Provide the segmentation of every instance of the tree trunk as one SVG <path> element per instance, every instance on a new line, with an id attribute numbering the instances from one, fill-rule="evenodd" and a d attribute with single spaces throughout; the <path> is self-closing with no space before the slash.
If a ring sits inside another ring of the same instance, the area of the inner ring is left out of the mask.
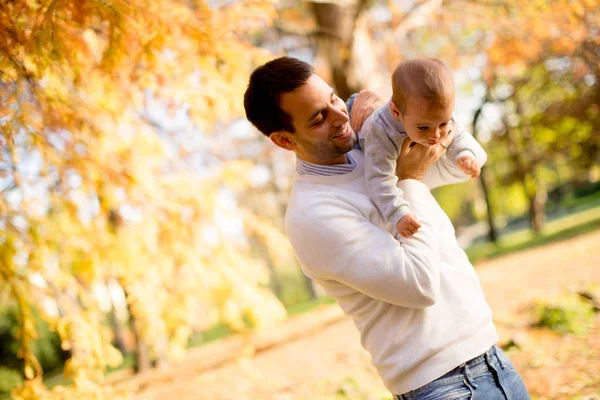
<path id="1" fill-rule="evenodd" d="M 315 2 L 311 3 L 314 16 L 318 27 L 317 38 L 319 53 L 327 62 L 331 73 L 331 78 L 337 93 L 342 99 L 346 99 L 361 88 L 351 84 L 350 76 L 351 68 L 351 59 L 356 21 L 366 6 L 368 0 L 358 0 L 351 6 L 342 6 L 335 2 Z"/>
<path id="2" fill-rule="evenodd" d="M 517 157 L 520 162 L 520 168 L 522 172 L 524 185 L 529 198 L 530 207 L 529 208 L 529 216 L 531 227 L 536 234 L 540 234 L 545 221 L 545 215 L 546 191 L 540 187 L 539 181 L 535 175 L 537 161 L 533 161 L 536 159 L 534 146 L 532 146 L 533 140 L 533 133 L 530 125 L 524 124 L 521 129 L 524 147 L 524 154 L 529 155 L 529 162 L 525 163 L 521 157 Z M 517 114 L 521 117 L 524 115 L 522 102 L 516 101 L 516 108 Z"/>
<path id="3" fill-rule="evenodd" d="M 491 242 L 496 243 L 498 238 L 498 231 L 494 222 L 494 212 L 491 203 L 488 185 L 488 176 L 486 167 L 482 167 L 479 181 L 483 192 L 486 205 L 486 210 L 488 226 L 488 237 Z M 477 139 L 478 134 L 477 127 L 477 123 L 481 114 L 483 107 L 489 101 L 486 90 L 486 95 L 481 105 L 474 114 L 472 125 L 473 136 Z"/>
<path id="4" fill-rule="evenodd" d="M 138 336 L 137 329 L 133 328 L 133 333 L 136 346 L 135 362 L 134 369 L 136 373 L 140 373 L 152 369 L 152 361 L 150 356 L 150 352 L 148 344 L 142 339 Z M 132 323 L 136 323 L 133 320 Z"/>
<path id="5" fill-rule="evenodd" d="M 529 218 L 531 227 L 536 234 L 540 233 L 545 221 L 545 211 L 546 193 L 538 187 L 534 173 L 536 164 L 532 161 L 526 162 L 522 157 L 524 153 L 531 157 L 533 153 L 533 148 L 526 146 L 522 151 L 518 145 L 518 138 L 514 136 L 514 132 L 519 128 L 511 129 L 505 115 L 502 120 L 506 129 L 506 133 L 503 137 L 508 146 L 509 153 L 514 163 L 515 171 L 514 176 L 522 182 L 526 195 L 529 201 Z M 520 103 L 517 106 L 517 115 L 522 115 Z M 525 141 L 531 136 L 529 132 L 522 133 L 525 137 Z M 530 128 L 522 128 L 527 130 Z"/>
<path id="6" fill-rule="evenodd" d="M 123 282 L 119 282 L 123 288 L 125 294 L 126 302 L 129 314 L 132 333 L 135 344 L 135 362 L 134 369 L 136 373 L 144 372 L 152 368 L 152 361 L 150 353 L 150 348 L 140 333 L 140 323 L 137 319 L 131 308 L 132 300 L 131 294 L 127 288 L 128 285 L 123 284 Z"/>
<path id="7" fill-rule="evenodd" d="M 496 243 L 498 239 L 498 232 L 494 222 L 494 214 L 493 209 L 490 198 L 488 184 L 488 179 L 487 168 L 482 167 L 479 181 L 483 192 L 486 205 L 488 227 L 489 227 L 488 233 L 488 237 L 491 242 Z"/>
<path id="8" fill-rule="evenodd" d="M 307 276 L 303 273 L 302 274 L 302 275 L 304 279 L 305 286 L 311 300 L 316 298 L 317 297 L 313 284 L 312 280 Z"/>
<path id="9" fill-rule="evenodd" d="M 109 312 L 109 319 L 111 327 L 113 332 L 115 347 L 124 355 L 127 351 L 123 337 L 123 333 L 118 319 L 116 315 L 116 310 L 113 297 L 110 288 L 110 281 L 106 280 L 105 284 L 108 290 L 109 297 L 111 308 Z"/>
<path id="10" fill-rule="evenodd" d="M 540 234 L 546 219 L 545 212 L 545 193 L 538 188 L 536 188 L 533 194 L 529 196 L 529 201 L 530 205 L 529 210 L 529 217 L 531 226 L 535 233 Z"/>
<path id="11" fill-rule="evenodd" d="M 280 279 L 276 269 L 275 263 L 265 244 L 255 235 L 250 235 L 250 244 L 252 249 L 257 252 L 257 256 L 262 259 L 264 259 L 267 266 L 269 270 L 269 282 L 271 289 L 277 298 L 281 300 L 282 291 L 282 287 Z"/>

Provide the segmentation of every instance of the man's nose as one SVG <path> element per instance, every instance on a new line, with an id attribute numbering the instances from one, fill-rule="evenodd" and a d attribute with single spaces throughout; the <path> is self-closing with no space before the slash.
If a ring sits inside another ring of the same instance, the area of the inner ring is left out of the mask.
<path id="1" fill-rule="evenodd" d="M 332 120 L 332 124 L 336 127 L 338 127 L 348 122 L 349 118 L 347 114 L 341 109 L 336 107 L 331 107 L 330 114 L 331 112 Z"/>

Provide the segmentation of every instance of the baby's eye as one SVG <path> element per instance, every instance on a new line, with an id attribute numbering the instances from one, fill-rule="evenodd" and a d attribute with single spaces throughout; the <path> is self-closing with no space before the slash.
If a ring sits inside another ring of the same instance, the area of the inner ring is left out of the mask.
<path id="1" fill-rule="evenodd" d="M 429 128 L 426 126 L 421 126 L 417 127 L 420 131 L 425 131 Z"/>

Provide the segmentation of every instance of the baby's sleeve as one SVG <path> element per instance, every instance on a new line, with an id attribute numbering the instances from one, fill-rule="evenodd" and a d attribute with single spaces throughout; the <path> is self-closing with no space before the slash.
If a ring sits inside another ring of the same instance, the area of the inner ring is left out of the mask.
<path id="1" fill-rule="evenodd" d="M 453 140 L 447 148 L 446 155 L 455 165 L 462 156 L 469 155 L 473 157 L 479 167 L 483 166 L 487 160 L 487 155 L 484 149 L 470 133 L 458 126 L 456 126 L 457 131 Z"/>
<path id="2" fill-rule="evenodd" d="M 463 182 L 471 178 L 465 173 L 456 165 L 458 160 L 465 155 L 471 155 L 475 160 L 478 166 L 482 167 L 487 160 L 487 155 L 483 148 L 471 134 L 467 131 L 457 127 L 457 132 L 455 137 L 447 149 L 444 155 L 437 160 L 426 172 L 423 181 L 430 189 L 445 185 Z"/>
<path id="3" fill-rule="evenodd" d="M 409 203 L 404 199 L 402 190 L 397 187 L 398 180 L 396 173 L 397 159 L 399 155 L 399 150 L 391 139 L 387 135 L 384 128 L 373 119 L 371 119 L 366 122 L 364 137 L 365 173 L 367 186 L 371 198 L 385 219 L 391 222 L 395 226 L 402 217 L 410 213 Z"/>

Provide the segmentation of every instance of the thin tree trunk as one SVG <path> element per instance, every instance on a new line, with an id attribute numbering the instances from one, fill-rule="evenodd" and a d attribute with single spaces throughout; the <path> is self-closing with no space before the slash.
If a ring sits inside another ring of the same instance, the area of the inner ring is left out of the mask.
<path id="1" fill-rule="evenodd" d="M 486 205 L 486 213 L 489 230 L 488 231 L 488 237 L 491 242 L 496 243 L 498 239 L 498 232 L 494 222 L 494 213 L 490 198 L 489 190 L 488 185 L 488 179 L 487 168 L 482 167 L 481 172 L 479 179 L 480 184 L 483 192 Z"/>
<path id="2" fill-rule="evenodd" d="M 132 301 L 131 294 L 127 288 L 127 285 L 124 285 L 123 282 L 119 282 L 123 288 L 130 319 L 132 333 L 135 344 L 135 364 L 134 369 L 136 373 L 144 372 L 152 368 L 152 360 L 150 354 L 150 348 L 140 333 L 140 323 L 137 319 L 131 308 Z"/>
<path id="3" fill-rule="evenodd" d="M 503 122 L 507 133 L 503 137 L 508 146 L 509 153 L 514 163 L 515 170 L 514 177 L 521 181 L 525 192 L 529 202 L 529 219 L 531 227 L 536 234 L 540 233 L 545 221 L 545 192 L 539 189 L 534 173 L 535 169 L 535 163 L 531 161 L 528 163 L 522 159 L 526 155 L 532 157 L 535 151 L 525 143 L 521 150 L 518 145 L 518 138 L 513 133 L 520 128 L 511 128 L 507 120 L 506 116 L 503 116 Z M 531 135 L 526 132 L 521 131 L 521 135 L 525 137 L 526 142 Z M 521 105 L 517 102 L 517 115 L 522 115 L 521 109 Z M 525 126 L 520 129 L 528 129 Z"/>
<path id="4" fill-rule="evenodd" d="M 272 291 L 273 291 L 277 298 L 281 300 L 282 291 L 282 287 L 280 279 L 276 269 L 275 263 L 271 255 L 263 242 L 255 235 L 251 235 L 250 238 L 251 247 L 258 253 L 258 257 L 264 259 L 269 270 L 269 283 Z"/>
<path id="5" fill-rule="evenodd" d="M 109 298 L 111 306 L 111 310 L 109 312 L 109 319 L 111 327 L 113 332 L 115 346 L 123 355 L 127 351 L 123 337 L 123 332 L 118 319 L 116 315 L 116 309 L 113 297 L 110 288 L 110 281 L 106 279 L 105 284 L 108 290 Z"/>
<path id="6" fill-rule="evenodd" d="M 317 297 L 312 280 L 304 274 L 301 275 L 304 277 L 304 281 L 306 289 L 309 295 L 310 299 L 314 299 Z"/>
<path id="7" fill-rule="evenodd" d="M 545 194 L 537 187 L 529 198 L 530 207 L 529 212 L 530 223 L 532 228 L 536 234 L 540 234 L 546 219 L 545 212 Z"/>
<path id="8" fill-rule="evenodd" d="M 546 192 L 540 184 L 535 174 L 536 167 L 535 154 L 535 149 L 532 145 L 533 141 L 533 133 L 530 125 L 524 124 L 521 129 L 524 146 L 525 154 L 529 155 L 530 161 L 526 167 L 521 161 L 521 167 L 525 173 L 524 177 L 529 179 L 524 180 L 525 188 L 529 198 L 530 206 L 529 214 L 531 227 L 537 235 L 540 233 L 545 222 L 546 217 L 545 214 Z M 521 102 L 517 101 L 516 106 L 517 113 L 521 116 L 523 115 L 523 107 Z"/>
<path id="9" fill-rule="evenodd" d="M 482 167 L 479 179 L 486 205 L 486 211 L 488 226 L 488 237 L 491 242 L 496 243 L 498 239 L 498 231 L 494 222 L 494 214 L 489 192 L 488 183 L 489 176 L 488 176 L 486 167 Z M 473 135 L 476 139 L 478 135 L 477 124 L 483 108 L 488 101 L 487 92 L 486 90 L 486 96 L 481 105 L 474 114 L 472 125 Z"/>

